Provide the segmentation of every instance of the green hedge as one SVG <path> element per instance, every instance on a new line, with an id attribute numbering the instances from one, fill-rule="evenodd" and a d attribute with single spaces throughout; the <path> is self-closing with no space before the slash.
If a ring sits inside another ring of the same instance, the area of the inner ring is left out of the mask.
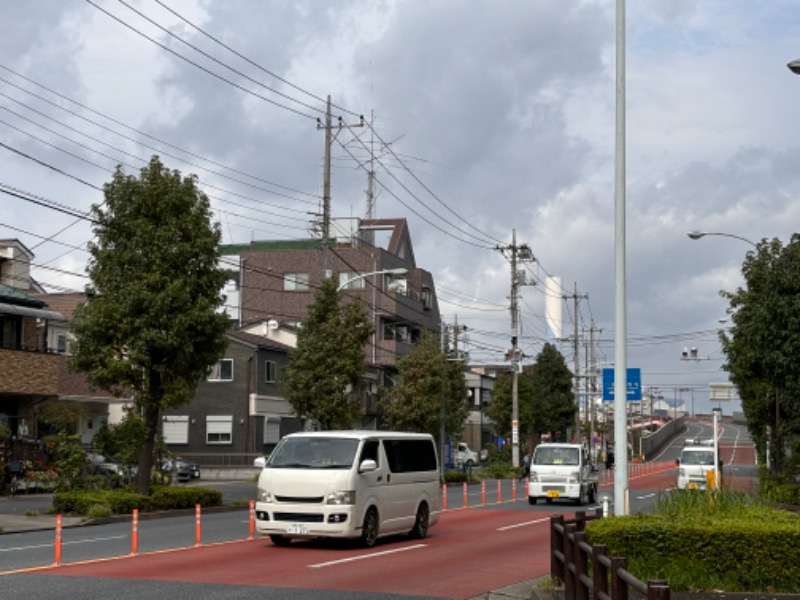
<path id="1" fill-rule="evenodd" d="M 674 591 L 715 590 L 757 592 L 800 592 L 800 515 L 763 506 L 714 501 L 714 494 L 691 492 L 683 513 L 668 509 L 652 515 L 637 515 L 594 520 L 587 527 L 587 539 L 589 544 L 606 544 L 610 556 L 625 556 L 628 560 L 628 570 L 641 580 L 666 579 Z"/>
<path id="2" fill-rule="evenodd" d="M 124 490 L 78 490 L 55 493 L 53 499 L 52 512 L 60 514 L 88 515 L 95 506 L 107 506 L 112 514 L 131 514 L 134 509 L 145 512 L 191 508 L 198 504 L 204 507 L 222 506 L 222 493 L 217 490 L 198 487 L 173 488 L 169 487 L 157 487 L 149 497 Z M 94 508 L 94 513 L 99 510 Z"/>
<path id="3" fill-rule="evenodd" d="M 113 514 L 131 514 L 134 509 L 138 509 L 142 512 L 152 511 L 149 497 L 123 490 L 73 490 L 54 494 L 52 508 L 55 513 L 64 514 L 88 515 L 94 505 L 107 505 Z"/>

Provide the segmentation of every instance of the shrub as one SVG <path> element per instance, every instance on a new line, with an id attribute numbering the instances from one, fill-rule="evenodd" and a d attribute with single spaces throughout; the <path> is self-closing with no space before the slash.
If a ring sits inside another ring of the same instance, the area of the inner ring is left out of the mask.
<path id="1" fill-rule="evenodd" d="M 57 513 L 88 515 L 94 505 L 107 505 L 110 509 L 112 514 L 131 514 L 135 508 L 143 512 L 151 510 L 151 498 L 125 490 L 72 490 L 74 491 L 56 493 L 53 498 L 53 511 Z"/>
<path id="2" fill-rule="evenodd" d="M 628 570 L 641 580 L 666 579 L 674 591 L 720 589 L 728 591 L 777 591 L 800 592 L 800 573 L 795 566 L 800 563 L 800 516 L 787 512 L 772 509 L 756 496 L 728 491 L 701 492 L 686 490 L 674 492 L 658 501 L 655 514 L 594 520 L 587 527 L 587 538 L 590 544 L 606 544 L 610 556 L 625 556 L 628 560 Z"/>
<path id="3" fill-rule="evenodd" d="M 87 513 L 87 516 L 93 518 L 99 518 L 110 517 L 113 513 L 111 507 L 107 504 L 102 503 L 92 504 Z"/>
<path id="4" fill-rule="evenodd" d="M 154 490 L 150 497 L 153 510 L 164 510 L 186 508 L 192 508 L 199 504 L 204 507 L 217 506 L 222 505 L 222 495 L 221 491 L 206 488 L 194 487 L 162 487 Z"/>

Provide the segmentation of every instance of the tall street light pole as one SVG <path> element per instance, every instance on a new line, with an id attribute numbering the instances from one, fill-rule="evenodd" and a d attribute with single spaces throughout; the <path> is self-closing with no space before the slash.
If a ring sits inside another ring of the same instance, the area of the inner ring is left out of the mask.
<path id="1" fill-rule="evenodd" d="M 615 322 L 614 423 L 615 466 L 614 481 L 614 516 L 623 516 L 628 514 L 628 498 L 627 411 L 627 334 L 626 311 L 626 217 L 625 134 L 625 0 L 617 0 L 616 5 L 616 125 L 615 148 Z"/>

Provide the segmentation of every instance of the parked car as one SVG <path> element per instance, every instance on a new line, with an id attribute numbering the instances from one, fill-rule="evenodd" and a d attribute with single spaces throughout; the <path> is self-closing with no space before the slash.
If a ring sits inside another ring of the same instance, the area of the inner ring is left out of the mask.
<path id="1" fill-rule="evenodd" d="M 201 475 L 199 464 L 177 456 L 175 459 L 166 459 L 162 465 L 163 470 L 168 471 L 174 471 L 175 473 L 176 480 L 180 482 L 185 482 L 194 479 L 199 479 Z"/>
<path id="2" fill-rule="evenodd" d="M 112 458 L 101 454 L 87 453 L 88 464 L 88 474 L 100 477 L 105 483 L 111 487 L 118 487 L 128 483 L 131 479 L 136 469 L 125 467 Z"/>

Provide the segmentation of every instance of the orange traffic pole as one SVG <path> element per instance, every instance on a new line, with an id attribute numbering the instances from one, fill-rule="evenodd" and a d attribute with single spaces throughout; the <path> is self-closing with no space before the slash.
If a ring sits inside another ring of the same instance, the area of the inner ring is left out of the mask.
<path id="1" fill-rule="evenodd" d="M 62 515 L 58 514 L 56 517 L 55 542 L 55 557 L 54 566 L 58 566 L 61 564 L 62 542 Z"/>
<path id="2" fill-rule="evenodd" d="M 131 555 L 136 555 L 138 552 L 138 509 L 133 509 L 132 518 L 132 528 L 131 551 Z"/>
<path id="3" fill-rule="evenodd" d="M 486 484 L 485 480 L 482 480 L 481 485 L 481 504 L 485 506 L 486 498 Z"/>
<path id="4" fill-rule="evenodd" d="M 201 505 L 196 503 L 196 542 L 195 546 L 201 546 Z"/>
<path id="5" fill-rule="evenodd" d="M 466 508 L 468 504 L 468 486 L 466 481 L 464 481 L 463 484 L 463 507 Z"/>
<path id="6" fill-rule="evenodd" d="M 249 505 L 249 539 L 254 539 L 255 529 L 255 500 L 250 500 Z"/>
<path id="7" fill-rule="evenodd" d="M 442 487 L 442 510 L 446 510 L 447 508 L 447 486 L 445 482 Z"/>
<path id="8" fill-rule="evenodd" d="M 512 500 L 516 501 L 517 497 L 517 490 L 516 488 L 517 480 L 516 478 L 512 478 Z"/>
<path id="9" fill-rule="evenodd" d="M 497 502 L 498 504 L 502 502 L 501 487 L 501 481 L 499 478 L 497 481 Z"/>

